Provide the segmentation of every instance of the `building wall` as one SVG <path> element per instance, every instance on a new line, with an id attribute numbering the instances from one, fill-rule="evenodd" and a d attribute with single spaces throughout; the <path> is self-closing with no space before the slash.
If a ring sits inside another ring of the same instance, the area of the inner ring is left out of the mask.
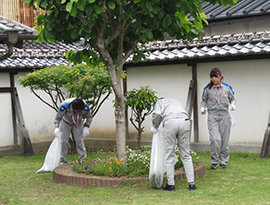
<path id="1" fill-rule="evenodd" d="M 270 28 L 269 19 L 265 20 L 261 19 L 257 19 L 255 18 L 253 19 L 249 19 L 249 21 L 245 20 L 239 21 L 241 20 L 235 21 L 224 22 L 217 24 L 210 24 L 210 26 L 206 26 L 204 27 L 205 33 L 202 35 L 205 36 L 219 35 L 228 34 L 232 34 L 236 33 L 237 34 L 245 32 L 248 33 L 265 31 L 268 30 L 269 32 Z"/>
<path id="2" fill-rule="evenodd" d="M 261 145 L 266 127 L 270 108 L 270 94 L 268 90 L 270 83 L 267 78 L 270 74 L 269 64 L 270 60 L 251 60 L 247 61 L 224 62 L 214 63 L 202 63 L 197 65 L 198 73 L 198 99 L 199 97 L 198 107 L 200 108 L 201 95 L 204 87 L 210 81 L 209 74 L 210 70 L 214 67 L 218 67 L 222 70 L 224 77 L 224 81 L 232 85 L 235 91 L 235 96 L 237 101 L 236 110 L 231 112 L 237 123 L 233 128 L 232 126 L 230 142 L 231 144 L 254 145 Z M 191 78 L 191 67 L 184 65 L 169 65 L 165 66 L 155 66 L 132 68 L 127 68 L 128 84 L 128 88 L 137 87 L 141 85 L 149 85 L 153 90 L 157 91 L 158 96 L 171 97 L 178 99 L 185 104 L 187 96 L 189 81 Z M 207 123 L 207 114 L 203 115 L 199 114 L 199 139 L 201 143 L 209 143 Z M 142 138 L 151 136 L 150 130 L 151 124 L 151 119 L 147 118 L 144 124 L 145 130 Z M 193 132 L 191 141 L 194 142 Z"/>
<path id="3" fill-rule="evenodd" d="M 218 67 L 223 71 L 224 81 L 233 86 L 237 103 L 235 111 L 231 112 L 237 123 L 231 130 L 231 134 L 230 143 L 241 144 L 248 144 L 261 145 L 263 140 L 264 134 L 267 124 L 270 108 L 270 93 L 267 91 L 270 84 L 266 77 L 270 74 L 269 64 L 270 60 L 253 60 L 229 62 L 211 63 L 198 64 L 198 94 L 201 98 L 202 89 L 209 81 L 209 73 L 212 67 Z M 207 116 L 199 115 L 199 125 L 200 141 L 203 142 L 208 141 L 207 120 Z"/>
<path id="4" fill-rule="evenodd" d="M 192 74 L 191 71 L 191 67 L 183 64 L 181 65 L 155 66 L 127 68 L 127 91 L 131 90 L 136 87 L 137 89 L 141 86 L 150 86 L 151 89 L 157 92 L 157 97 L 173 97 L 181 101 L 185 106 L 186 102 L 187 94 Z M 152 135 L 150 132 L 151 124 L 151 115 L 146 118 L 143 124 L 144 128 L 144 132 L 142 134 L 142 139 L 151 139 Z M 131 123 L 129 123 L 130 138 L 134 138 L 137 136 L 137 132 Z M 130 111 L 129 113 L 129 119 L 130 117 Z"/>
<path id="5" fill-rule="evenodd" d="M 54 129 L 54 125 L 53 123 L 56 113 L 53 109 L 46 105 L 42 102 L 32 93 L 31 93 L 29 88 L 24 88 L 20 85 L 18 80 L 22 76 L 26 75 L 26 73 L 20 73 L 17 75 L 15 75 L 15 85 L 17 88 L 26 127 L 29 133 L 30 137 L 32 143 L 38 143 L 43 142 L 52 141 L 54 137 L 53 133 Z M 100 112 L 94 117 L 90 130 L 90 135 L 86 138 L 111 138 L 115 139 L 115 127 L 114 116 L 113 101 L 114 97 L 112 93 L 110 98 L 104 104 L 101 108 Z M 12 120 L 11 101 L 11 97 L 10 93 L 0 93 L 0 99 L 2 110 L 1 116 L 5 116 L 0 122 L 0 127 L 1 131 L 0 138 L 0 147 L 10 146 L 13 145 L 13 133 Z M 0 87 L 10 87 L 9 74 L 5 73 L 0 73 Z M 44 99 L 49 102 L 50 102 L 49 96 L 41 91 L 37 93 Z"/>
<path id="6" fill-rule="evenodd" d="M 231 113 L 235 119 L 237 123 L 231 130 L 230 144 L 260 146 L 263 140 L 264 132 L 266 128 L 270 109 L 270 93 L 268 90 L 270 83 L 267 78 L 270 74 L 270 60 L 254 60 L 212 63 L 201 63 L 197 65 L 198 85 L 198 107 L 200 107 L 201 94 L 204 87 L 210 80 L 209 75 L 210 70 L 214 67 L 218 67 L 223 71 L 224 81 L 233 86 L 237 103 L 237 109 Z M 127 90 L 144 86 L 148 86 L 157 92 L 158 97 L 172 97 L 181 101 L 186 104 L 189 83 L 192 76 L 191 67 L 184 64 L 175 65 L 138 67 L 127 68 Z M 26 73 L 21 73 L 15 76 L 15 80 L 18 91 L 25 122 L 31 138 L 32 143 L 36 143 L 52 141 L 54 137 L 53 133 L 54 127 L 53 122 L 56 112 L 44 104 L 32 94 L 28 88 L 22 88 L 18 82 L 18 78 Z M 102 107 L 94 119 L 90 129 L 90 135 L 86 139 L 115 139 L 115 123 L 113 103 L 114 95 L 112 94 Z M 10 94 L 6 93 L 0 93 L 0 97 L 3 117 L 0 122 L 1 136 L 0 134 L 1 147 L 13 144 L 12 122 L 11 111 L 11 101 Z M 207 125 L 207 114 L 203 115 L 199 114 L 199 142 L 209 144 L 208 130 Z M 142 135 L 142 140 L 152 140 L 152 135 L 150 131 L 151 125 L 151 116 L 148 116 L 143 124 L 144 128 Z M 0 78 L 0 87 L 9 87 L 9 75 L 1 73 Z M 130 122 L 129 124 L 129 139 L 136 140 L 137 136 L 137 132 Z M 40 95 L 48 99 L 47 95 L 40 91 Z M 193 132 L 192 130 L 191 142 L 194 142 Z M 192 115 L 191 120 L 194 120 Z"/>
<path id="7" fill-rule="evenodd" d="M 37 10 L 33 11 L 29 6 L 30 5 L 25 3 L 21 0 L 0 0 L 0 6 L 1 4 L 0 11 L 0 15 L 18 22 L 27 26 L 32 27 L 36 26 L 35 20 L 38 15 L 42 13 L 44 13 L 44 11 L 38 7 L 37 6 Z"/>
<path id="8" fill-rule="evenodd" d="M 10 125 L 12 125 L 11 105 L 11 95 L 8 93 L 0 93 L 1 111 L 0 129 L 1 131 L 0 138 L 1 146 L 6 146 L 13 145 L 13 140 L 12 129 L 10 129 Z M 9 78 L 9 74 L 1 74 L 0 77 L 0 87 L 9 87 L 10 85 Z"/>

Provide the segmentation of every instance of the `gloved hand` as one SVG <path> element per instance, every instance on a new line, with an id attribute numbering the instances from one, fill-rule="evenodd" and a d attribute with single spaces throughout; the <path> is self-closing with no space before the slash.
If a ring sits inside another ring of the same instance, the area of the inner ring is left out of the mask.
<path id="1" fill-rule="evenodd" d="M 159 132 L 158 131 L 158 129 L 157 129 L 152 126 L 150 131 L 153 133 Z"/>
<path id="2" fill-rule="evenodd" d="M 85 137 L 89 135 L 89 128 L 88 127 L 84 127 L 83 132 L 83 137 Z"/>
<path id="3" fill-rule="evenodd" d="M 236 109 L 236 105 L 234 104 L 235 103 L 231 104 L 230 110 L 233 111 Z"/>
<path id="4" fill-rule="evenodd" d="M 206 114 L 206 108 L 205 107 L 201 107 L 201 114 Z"/>
<path id="5" fill-rule="evenodd" d="M 59 135 L 60 137 L 60 132 L 59 128 L 55 128 L 54 133 L 54 135 L 58 137 Z"/>

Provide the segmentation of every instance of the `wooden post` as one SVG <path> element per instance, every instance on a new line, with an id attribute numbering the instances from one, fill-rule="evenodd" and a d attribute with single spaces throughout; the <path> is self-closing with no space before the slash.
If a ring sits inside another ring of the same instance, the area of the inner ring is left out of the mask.
<path id="1" fill-rule="evenodd" d="M 194 142 L 199 142 L 198 123 L 198 109 L 197 102 L 198 104 L 197 93 L 197 77 L 196 64 L 193 64 L 192 67 L 192 79 L 190 82 L 188 94 L 186 105 L 186 111 L 187 111 L 190 118 L 191 118 L 192 112 L 193 109 L 193 113 L 194 131 Z"/>
<path id="2" fill-rule="evenodd" d="M 260 157 L 262 158 L 266 158 L 269 157 L 269 153 L 270 139 L 270 112 L 269 115 L 267 127 L 264 134 L 264 138 L 262 146 L 261 153 Z"/>
<path id="3" fill-rule="evenodd" d="M 193 105 L 194 99 L 194 89 L 195 91 L 194 86 L 195 82 L 194 80 L 190 80 L 190 82 L 188 94 L 186 105 L 186 110 L 190 118 L 191 118 Z"/>
<path id="4" fill-rule="evenodd" d="M 34 154 L 28 131 L 25 126 L 25 124 L 21 107 L 18 94 L 16 89 L 14 86 L 12 93 L 12 101 L 14 105 L 17 118 L 18 122 L 18 127 L 20 140 L 21 144 L 20 143 L 21 149 L 23 154 L 29 156 L 33 156 Z"/>
<path id="5" fill-rule="evenodd" d="M 193 110 L 193 119 L 194 123 L 193 121 L 194 129 L 194 142 L 199 142 L 199 133 L 198 128 L 199 130 L 198 121 L 198 103 L 197 86 L 197 66 L 198 65 L 194 64 L 192 66 L 192 78 L 195 82 L 194 83 L 194 93 Z"/>
<path id="6" fill-rule="evenodd" d="M 16 115 L 15 104 L 13 100 L 12 99 L 12 95 L 15 95 L 12 92 L 13 92 L 15 87 L 14 78 L 14 73 L 10 73 L 10 81 L 11 93 L 11 97 L 12 111 L 12 116 L 13 132 L 14 144 L 17 148 L 18 144 L 18 135 L 17 130 L 16 119 Z"/>

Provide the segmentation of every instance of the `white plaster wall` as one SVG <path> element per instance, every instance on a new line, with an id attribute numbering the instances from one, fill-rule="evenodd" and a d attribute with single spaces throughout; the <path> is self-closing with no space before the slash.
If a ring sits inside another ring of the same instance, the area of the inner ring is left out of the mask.
<path id="1" fill-rule="evenodd" d="M 15 75 L 15 85 L 17 88 L 22 110 L 25 123 L 27 129 L 29 133 L 30 137 L 32 143 L 52 141 L 54 137 L 53 133 L 54 129 L 54 125 L 53 123 L 56 112 L 51 108 L 42 102 L 32 93 L 31 93 L 29 88 L 25 88 L 20 85 L 18 80 L 21 76 L 25 76 L 26 73 L 20 73 L 17 75 Z M 101 107 L 100 110 L 94 118 L 90 130 L 90 134 L 87 138 L 108 138 L 112 137 L 115 138 L 115 123 L 113 103 L 114 96 L 112 93 L 110 97 Z M 1 132 L 0 137 L 0 147 L 9 146 L 14 145 L 12 120 L 11 101 L 11 95 L 8 93 L 0 93 L 0 99 L 2 110 L 0 125 Z M 10 87 L 9 74 L 1 73 L 0 78 L 0 87 Z M 51 102 L 48 95 L 40 90 L 38 93 L 41 97 L 49 102 Z"/>
<path id="2" fill-rule="evenodd" d="M 213 67 L 218 67 L 222 70 L 224 77 L 224 81 L 232 85 L 235 92 L 235 96 L 237 101 L 237 109 L 231 113 L 235 119 L 237 123 L 231 130 L 230 144 L 236 144 L 261 145 L 266 127 L 270 108 L 270 93 L 268 90 L 270 83 L 267 78 L 270 74 L 270 60 L 251 60 L 249 61 L 237 61 L 229 62 L 207 63 L 202 63 L 197 65 L 198 85 L 198 107 L 200 108 L 201 97 L 204 86 L 210 82 L 209 73 Z M 178 65 L 156 66 L 127 68 L 128 84 L 128 90 L 148 85 L 155 91 L 156 91 L 159 97 L 171 97 L 181 100 L 185 105 L 186 101 L 189 83 L 191 76 L 191 67 L 182 64 Z M 207 123 L 207 114 L 202 116 L 199 112 L 199 138 L 201 143 L 209 143 L 209 139 Z M 143 139 L 147 138 L 151 138 L 150 128 L 151 126 L 151 116 L 149 116 L 144 123 L 145 131 L 143 134 Z M 130 136 L 135 137 L 137 132 L 130 123 L 129 126 Z M 195 141 L 192 131 L 191 142 Z"/>
<path id="3" fill-rule="evenodd" d="M 15 76 L 15 85 L 17 88 L 20 101 L 26 127 L 28 130 L 30 137 L 32 143 L 44 141 L 49 141 L 53 140 L 54 136 L 53 134 L 54 128 L 53 120 L 56 113 L 54 110 L 42 102 L 32 93 L 31 93 L 29 88 L 25 88 L 20 85 L 18 81 L 19 77 L 24 75 L 27 73 L 21 73 Z M 49 96 L 41 91 L 37 93 L 44 99 L 50 102 Z"/>
<path id="4" fill-rule="evenodd" d="M 32 93 L 31 93 L 29 88 L 23 88 L 18 82 L 18 78 L 25 75 L 25 73 L 21 73 L 20 75 L 16 75 L 15 82 L 16 80 L 16 86 L 19 91 L 19 96 L 24 115 L 25 123 L 30 135 L 32 143 L 46 141 L 52 141 L 54 137 L 53 133 L 54 129 L 54 125 L 53 123 L 56 113 L 53 109 L 46 105 L 42 102 Z M 111 137 L 115 137 L 115 127 L 113 101 L 115 95 L 111 94 L 110 98 L 101 106 L 100 110 L 97 114 L 93 119 L 90 129 L 90 135 L 86 138 L 99 138 L 101 137 L 106 138 Z M 43 98 L 51 102 L 48 95 L 41 91 L 37 93 Z"/>
<path id="5" fill-rule="evenodd" d="M 15 76 L 15 85 L 17 89 L 21 105 L 23 115 L 26 127 L 27 128 L 32 142 L 48 141 L 53 139 L 53 124 L 52 120 L 55 113 L 53 110 L 44 104 L 33 95 L 28 88 L 24 88 L 18 84 L 18 77 L 25 74 L 20 74 Z M 0 93 L 0 99 L 2 111 L 0 125 L 1 132 L 0 137 L 0 147 L 9 146 L 14 144 L 13 129 L 12 121 L 11 98 L 10 93 Z M 1 73 L 0 78 L 0 87 L 10 87 L 9 74 Z M 47 96 L 43 95 L 41 92 L 40 95 L 46 98 Z"/>
<path id="6" fill-rule="evenodd" d="M 255 32 L 259 32 L 268 30 L 269 32 L 270 28 L 269 20 L 256 20 L 254 19 L 249 22 L 245 21 L 245 22 L 242 21 L 230 22 L 230 24 L 224 24 L 226 23 L 218 24 L 211 24 L 211 26 L 208 26 L 204 27 L 205 33 L 202 35 L 204 36 L 219 35 L 226 34 L 230 34 L 237 33 L 235 34 L 242 33 Z"/>
<path id="7" fill-rule="evenodd" d="M 185 106 L 188 92 L 189 84 L 192 77 L 191 69 L 192 68 L 184 64 L 177 65 L 154 66 L 142 67 L 137 67 L 127 68 L 127 90 L 129 91 L 135 88 L 139 89 L 140 86 L 150 86 L 151 89 L 157 92 L 157 97 L 166 97 L 175 98 L 181 101 Z M 151 116 L 152 115 L 148 116 L 143 124 L 145 132 L 142 133 L 142 139 L 148 139 L 152 137 L 152 134 L 150 133 L 151 123 Z M 137 137 L 137 132 L 131 123 L 129 123 L 129 133 L 131 139 Z M 129 119 L 130 117 L 130 111 L 129 113 Z M 161 125 L 160 128 L 162 130 Z"/>
<path id="8" fill-rule="evenodd" d="M 11 97 L 10 93 L 0 93 L 1 110 L 0 119 L 1 117 L 0 123 L 0 127 L 1 131 L 0 138 L 1 146 L 8 146 L 13 145 L 13 132 L 11 128 L 10 130 L 10 125 L 12 125 L 11 105 Z M 9 74 L 1 74 L 0 77 L 0 87 L 10 87 L 9 76 Z"/>
<path id="9" fill-rule="evenodd" d="M 267 79 L 270 74 L 269 64 L 270 60 L 249 60 L 247 61 L 240 61 L 198 64 L 198 96 L 201 98 L 202 91 L 205 85 L 210 81 L 209 74 L 210 70 L 214 67 L 219 67 L 223 73 L 224 79 L 223 81 L 233 86 L 237 103 L 235 111 L 231 112 L 237 123 L 231 130 L 231 134 L 230 143 L 241 144 L 252 144 L 261 145 L 264 136 L 264 132 L 266 128 L 270 109 L 270 93 L 269 91 L 270 83 Z M 209 141 L 208 137 L 207 122 L 207 115 L 199 115 L 199 133 L 200 142 L 204 142 Z"/>
<path id="10" fill-rule="evenodd" d="M 86 138 L 114 138 L 114 140 L 116 136 L 115 133 L 116 127 L 115 120 L 113 102 L 114 98 L 114 93 L 112 93 L 109 98 L 110 99 L 107 99 L 101 107 L 96 116 L 95 115 L 91 124 L 90 131 L 90 135 Z"/>
<path id="11" fill-rule="evenodd" d="M 210 81 L 209 76 L 210 70 L 214 67 L 218 67 L 222 70 L 224 77 L 224 81 L 232 85 L 235 91 L 235 95 L 237 102 L 237 109 L 232 114 L 238 123 L 232 128 L 230 144 L 252 144 L 261 145 L 267 124 L 270 107 L 270 93 L 268 90 L 270 86 L 270 82 L 267 77 L 270 76 L 270 60 L 248 60 L 246 61 L 241 61 L 210 63 L 202 63 L 197 65 L 198 79 L 198 104 L 200 104 L 202 91 L 205 85 Z M 189 83 L 192 77 L 191 67 L 184 64 L 175 65 L 138 67 L 127 68 L 127 89 L 128 91 L 141 86 L 150 86 L 153 90 L 157 92 L 158 97 L 171 97 L 179 100 L 186 104 Z M 15 76 L 16 87 L 17 87 L 26 125 L 33 143 L 45 141 L 50 141 L 54 138 L 53 133 L 54 127 L 53 122 L 56 112 L 43 103 L 32 94 L 28 88 L 23 88 L 18 84 L 18 77 L 25 74 L 23 73 Z M 115 138 L 115 121 L 113 104 L 114 94 L 112 94 L 94 118 L 90 130 L 90 136 L 87 138 Z M 11 101 L 10 94 L 6 93 L 1 93 L 0 98 L 2 110 L 0 125 L 1 132 L 0 137 L 1 142 L 0 147 L 14 144 L 13 140 L 11 110 Z M 207 115 L 203 115 L 199 114 L 199 136 L 200 142 L 209 143 L 207 123 Z M 151 123 L 151 116 L 148 116 L 143 124 L 145 128 L 141 139 L 152 139 L 152 134 L 150 133 Z M 9 74 L 0 74 L 0 87 L 9 87 Z M 130 139 L 136 139 L 138 133 L 130 122 L 129 127 Z M 38 94 L 48 99 L 48 96 L 42 92 Z M 194 141 L 192 132 L 191 142 Z"/>

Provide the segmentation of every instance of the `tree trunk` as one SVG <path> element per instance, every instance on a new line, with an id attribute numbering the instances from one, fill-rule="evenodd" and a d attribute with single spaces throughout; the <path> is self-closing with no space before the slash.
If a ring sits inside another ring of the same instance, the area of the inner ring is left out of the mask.
<path id="1" fill-rule="evenodd" d="M 116 143 L 117 153 L 118 159 L 124 161 L 125 163 L 126 157 L 126 138 L 125 113 L 125 109 L 126 105 L 122 87 L 121 84 L 122 84 L 121 73 L 123 65 L 121 66 L 115 66 L 113 61 L 109 53 L 105 48 L 104 43 L 100 42 L 101 43 L 98 43 L 97 49 L 101 55 L 107 68 L 108 72 L 112 85 L 113 90 L 115 95 L 115 110 L 116 132 Z"/>
<path id="2" fill-rule="evenodd" d="M 124 97 L 119 98 L 121 99 L 116 99 L 115 102 L 115 112 L 116 130 L 116 141 L 117 153 L 119 160 L 125 161 L 126 159 L 126 140 L 125 133 L 126 135 L 125 116 L 125 101 Z"/>
<path id="3" fill-rule="evenodd" d="M 142 149 L 141 148 L 141 135 L 143 131 L 141 127 L 141 123 L 139 121 L 138 130 L 138 136 L 137 140 L 138 150 Z"/>

